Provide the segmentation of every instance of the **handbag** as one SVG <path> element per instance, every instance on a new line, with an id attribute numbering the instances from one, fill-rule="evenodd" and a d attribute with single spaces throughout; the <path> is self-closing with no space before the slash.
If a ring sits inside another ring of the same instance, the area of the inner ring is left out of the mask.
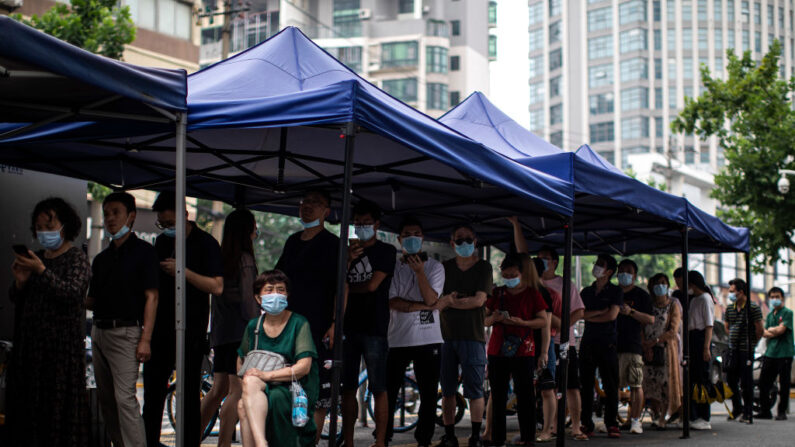
<path id="1" fill-rule="evenodd" d="M 651 361 L 645 363 L 650 366 L 665 366 L 665 362 L 666 350 L 667 343 L 663 343 L 652 346 L 652 357 Z M 670 317 L 673 306 L 673 301 L 669 306 L 667 311 L 669 318 L 668 323 L 666 327 L 666 333 L 670 328 L 671 324 Z"/>
<path id="2" fill-rule="evenodd" d="M 523 344 L 533 331 L 531 330 L 523 337 L 506 334 L 503 330 L 503 342 L 500 351 L 500 355 L 503 357 L 515 357 Z M 504 291 L 500 298 L 500 309 L 502 310 L 504 306 Z"/>
<path id="3" fill-rule="evenodd" d="M 254 368 L 258 370 L 268 372 L 284 368 L 288 366 L 285 357 L 280 354 L 265 350 L 259 350 L 255 349 L 248 352 L 237 375 L 242 378 L 247 370 Z M 258 347 L 258 338 L 262 325 L 263 316 L 260 316 L 257 322 L 255 333 L 254 347 Z"/>

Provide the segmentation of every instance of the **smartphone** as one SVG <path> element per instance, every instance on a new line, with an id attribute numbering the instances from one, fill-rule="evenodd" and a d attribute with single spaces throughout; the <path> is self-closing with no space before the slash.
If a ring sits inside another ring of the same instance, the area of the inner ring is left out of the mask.
<path id="1" fill-rule="evenodd" d="M 420 252 L 414 255 L 405 255 L 401 258 L 403 263 L 407 263 L 407 258 L 410 256 L 419 256 L 420 260 L 424 262 L 428 260 L 428 256 L 426 252 Z"/>
<path id="2" fill-rule="evenodd" d="M 15 253 L 25 257 L 30 257 L 29 253 L 28 252 L 28 248 L 23 244 L 15 244 L 11 246 Z"/>

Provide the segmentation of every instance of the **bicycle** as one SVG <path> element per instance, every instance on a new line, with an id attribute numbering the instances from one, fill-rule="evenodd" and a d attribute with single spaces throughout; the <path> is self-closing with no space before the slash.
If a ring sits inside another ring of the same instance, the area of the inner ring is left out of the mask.
<path id="1" fill-rule="evenodd" d="M 176 430 L 176 389 L 177 385 L 176 380 L 176 373 L 172 373 L 167 390 L 166 408 L 169 421 L 172 427 Z M 210 355 L 206 355 L 203 360 L 202 366 L 201 389 L 200 387 L 201 398 L 203 399 L 213 386 L 212 359 Z M 219 416 L 221 408 L 225 400 L 223 400 L 211 417 L 209 423 L 202 433 L 202 441 L 210 436 L 214 436 L 218 434 L 214 429 Z"/>

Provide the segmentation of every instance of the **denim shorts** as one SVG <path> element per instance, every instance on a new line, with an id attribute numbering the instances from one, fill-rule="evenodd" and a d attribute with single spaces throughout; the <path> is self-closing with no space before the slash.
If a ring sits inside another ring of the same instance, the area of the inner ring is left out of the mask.
<path id="1" fill-rule="evenodd" d="M 540 372 L 537 386 L 539 390 L 552 390 L 556 388 L 556 362 L 557 362 L 554 342 L 549 344 L 547 367 Z M 538 359 L 537 355 L 534 359 L 534 364 L 537 369 Z"/>
<path id="2" fill-rule="evenodd" d="M 440 379 L 443 396 L 453 396 L 457 391 L 460 364 L 464 388 L 464 396 L 468 399 L 478 399 L 484 396 L 483 384 L 485 377 L 485 369 L 487 361 L 485 343 L 472 340 L 448 340 L 442 345 L 441 362 L 441 375 Z"/>
<path id="3" fill-rule="evenodd" d="M 343 370 L 342 385 L 344 391 L 355 391 L 359 386 L 360 363 L 363 356 L 368 376 L 368 387 L 371 393 L 375 394 L 387 391 L 386 382 L 386 371 L 388 348 L 387 337 L 358 334 L 346 334 L 343 346 Z"/>

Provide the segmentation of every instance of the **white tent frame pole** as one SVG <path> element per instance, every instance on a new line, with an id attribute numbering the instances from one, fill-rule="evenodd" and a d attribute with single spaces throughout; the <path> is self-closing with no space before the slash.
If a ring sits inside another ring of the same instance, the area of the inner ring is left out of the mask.
<path id="1" fill-rule="evenodd" d="M 186 132 L 187 112 L 182 112 L 177 115 L 176 132 L 176 201 L 175 205 L 176 229 L 175 252 L 176 261 L 175 282 L 175 316 L 176 338 L 176 375 L 177 379 L 176 400 L 177 405 L 176 428 L 176 447 L 185 447 L 185 401 L 186 369 L 185 356 L 186 352 L 185 321 L 187 317 L 185 302 L 185 278 L 186 210 L 185 196 L 186 190 Z"/>

